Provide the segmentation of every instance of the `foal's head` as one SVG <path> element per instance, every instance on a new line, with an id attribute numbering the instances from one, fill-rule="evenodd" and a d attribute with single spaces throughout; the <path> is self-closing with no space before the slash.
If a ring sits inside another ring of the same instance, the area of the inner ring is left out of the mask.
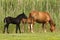
<path id="1" fill-rule="evenodd" d="M 21 18 L 27 19 L 27 17 L 24 12 L 23 13 L 17 16 L 16 18 L 23 19 Z"/>
<path id="2" fill-rule="evenodd" d="M 22 21 L 21 19 L 22 23 L 26 23 L 27 21 L 27 17 L 24 12 L 21 14 Z"/>
<path id="3" fill-rule="evenodd" d="M 22 16 L 22 18 L 27 19 L 27 17 L 23 11 Z"/>

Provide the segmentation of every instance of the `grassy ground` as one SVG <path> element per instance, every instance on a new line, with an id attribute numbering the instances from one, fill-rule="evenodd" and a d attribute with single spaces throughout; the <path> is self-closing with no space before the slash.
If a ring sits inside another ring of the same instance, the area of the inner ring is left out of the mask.
<path id="1" fill-rule="evenodd" d="M 49 32 L 45 33 L 43 32 L 41 33 L 28 33 L 16 34 L 0 34 L 0 39 L 3 40 L 60 40 L 60 33 L 53 33 Z"/>

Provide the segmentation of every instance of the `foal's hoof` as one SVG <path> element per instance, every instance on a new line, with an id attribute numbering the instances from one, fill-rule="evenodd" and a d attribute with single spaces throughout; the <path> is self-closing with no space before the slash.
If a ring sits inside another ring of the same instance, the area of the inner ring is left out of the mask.
<path id="1" fill-rule="evenodd" d="M 20 31 L 19 33 L 21 33 Z"/>
<path id="2" fill-rule="evenodd" d="M 3 33 L 5 33 L 4 30 Z"/>
<path id="3" fill-rule="evenodd" d="M 17 33 L 17 32 L 16 31 L 16 33 Z"/>
<path id="4" fill-rule="evenodd" d="M 7 32 L 8 34 L 10 33 L 8 32 Z"/>

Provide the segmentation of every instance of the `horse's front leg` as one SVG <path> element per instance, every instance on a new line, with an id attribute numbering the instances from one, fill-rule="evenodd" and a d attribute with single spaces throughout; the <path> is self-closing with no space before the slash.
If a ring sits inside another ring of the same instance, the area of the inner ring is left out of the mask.
<path id="1" fill-rule="evenodd" d="M 28 24 L 28 32 L 33 32 L 31 33 L 35 32 L 33 30 L 33 24 Z"/>
<path id="2" fill-rule="evenodd" d="M 18 23 L 16 26 L 16 34 L 19 29 L 19 33 L 21 33 L 20 27 Z"/>
<path id="3" fill-rule="evenodd" d="M 30 24 L 30 29 L 32 33 L 34 32 L 33 29 L 33 24 Z"/>
<path id="4" fill-rule="evenodd" d="M 26 24 L 22 23 L 22 30 L 20 31 L 24 32 L 24 25 Z"/>
<path id="5" fill-rule="evenodd" d="M 46 27 L 44 22 L 42 25 L 42 28 L 45 33 L 46 31 Z"/>
<path id="6" fill-rule="evenodd" d="M 18 25 L 19 33 L 21 33 L 20 25 Z"/>
<path id="7" fill-rule="evenodd" d="M 28 24 L 28 32 L 31 32 L 31 26 L 32 25 Z"/>

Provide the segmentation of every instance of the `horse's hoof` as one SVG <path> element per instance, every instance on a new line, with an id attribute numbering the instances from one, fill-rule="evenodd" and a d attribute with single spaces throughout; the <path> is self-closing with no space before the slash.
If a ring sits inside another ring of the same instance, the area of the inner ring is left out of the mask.
<path id="1" fill-rule="evenodd" d="M 17 32 L 16 31 L 16 33 L 17 33 Z"/>
<path id="2" fill-rule="evenodd" d="M 5 33 L 5 31 L 2 32 Z"/>
<path id="3" fill-rule="evenodd" d="M 43 31 L 46 33 L 46 30 Z"/>
<path id="4" fill-rule="evenodd" d="M 5 33 L 4 31 L 3 33 Z"/>
<path id="5" fill-rule="evenodd" d="M 19 33 L 21 33 L 20 31 Z"/>
<path id="6" fill-rule="evenodd" d="M 7 32 L 8 34 L 10 33 L 8 32 Z"/>

